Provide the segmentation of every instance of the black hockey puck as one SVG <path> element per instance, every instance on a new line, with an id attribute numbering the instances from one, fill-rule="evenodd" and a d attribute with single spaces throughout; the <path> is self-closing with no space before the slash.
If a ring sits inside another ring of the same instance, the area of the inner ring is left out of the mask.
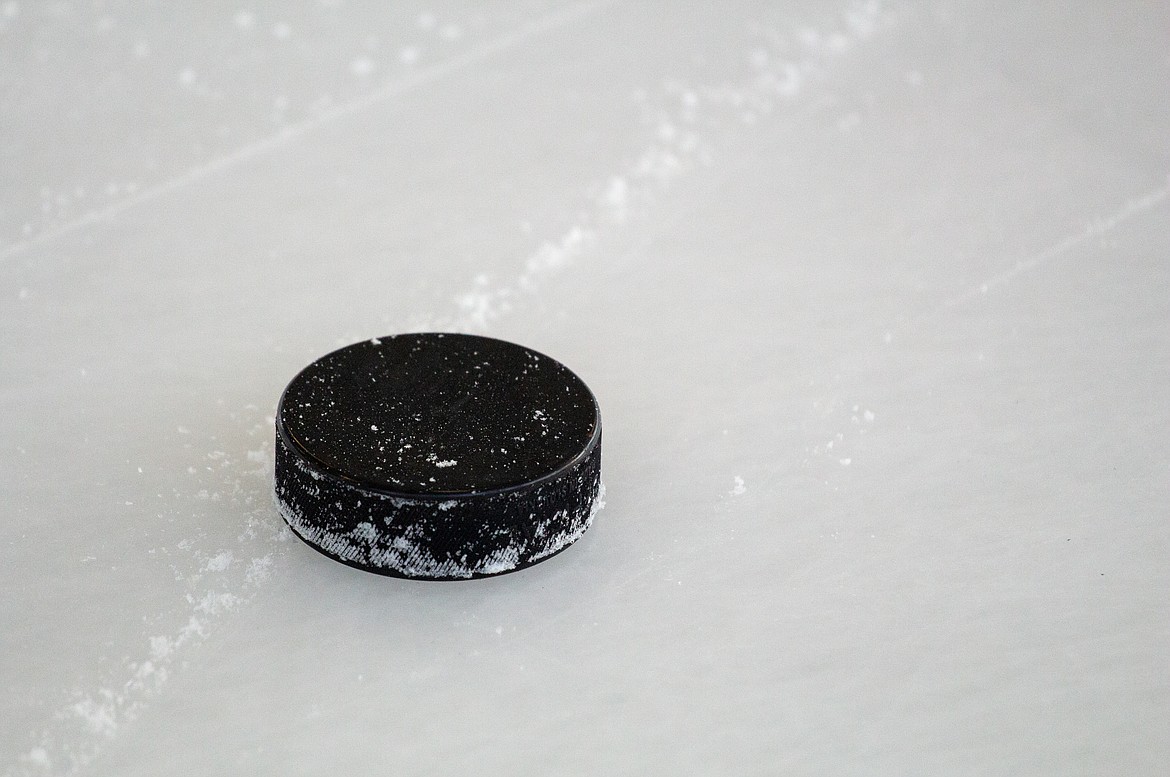
<path id="1" fill-rule="evenodd" d="M 528 567 L 566 548 L 586 531 L 601 503 L 601 419 L 596 399 L 581 379 L 559 362 L 524 347 L 496 339 L 467 335 L 428 333 L 384 337 L 350 345 L 313 362 L 292 380 L 279 401 L 276 420 L 275 497 L 282 516 L 299 537 L 321 553 L 356 568 L 398 577 L 439 580 L 479 578 Z"/>

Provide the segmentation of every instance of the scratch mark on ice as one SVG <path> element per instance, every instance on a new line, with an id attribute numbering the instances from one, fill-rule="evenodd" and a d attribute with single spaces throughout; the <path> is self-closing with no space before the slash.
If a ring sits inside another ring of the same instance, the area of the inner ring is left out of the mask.
<path id="1" fill-rule="evenodd" d="M 1058 258 L 1086 241 L 1103 236 L 1132 218 L 1142 215 L 1154 209 L 1165 201 L 1170 188 L 1163 186 L 1128 201 L 1116 211 L 1103 217 L 1094 218 L 1081 230 L 1064 238 L 1035 255 L 1018 261 L 1011 267 L 990 277 L 959 295 L 945 301 L 941 307 L 945 309 L 953 308 L 974 298 L 985 295 L 993 289 L 1009 282 L 1021 274 L 1031 271 Z"/>
<path id="2" fill-rule="evenodd" d="M 127 211 L 264 155 L 280 145 L 344 118 L 439 80 L 446 76 L 513 48 L 531 39 L 583 18 L 617 0 L 594 0 L 575 4 L 551 12 L 435 65 L 419 69 L 350 101 L 336 106 L 302 122 L 284 127 L 279 132 L 243 146 L 227 154 L 192 168 L 185 173 L 153 186 L 141 189 L 134 194 L 107 206 L 89 211 L 77 218 L 0 249 L 0 261 L 11 259 L 36 247 L 91 226 L 109 221 Z"/>

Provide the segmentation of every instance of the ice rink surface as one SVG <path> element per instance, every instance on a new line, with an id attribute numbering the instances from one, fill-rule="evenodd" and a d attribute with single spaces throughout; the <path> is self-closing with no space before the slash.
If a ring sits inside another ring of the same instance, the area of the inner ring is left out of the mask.
<path id="1" fill-rule="evenodd" d="M 632 774 L 835 775 L 1163 775 L 1170 758 L 1170 12 L 1165 4 L 933 2 L 845 3 L 466 2 L 227 4 L 1 1 L 0 15 L 0 775 Z M 604 413 L 606 506 L 585 538 L 556 559 L 516 574 L 468 583 L 426 584 L 382 578 L 335 564 L 289 536 L 271 503 L 272 414 L 282 387 L 305 364 L 337 346 L 376 335 L 429 330 L 480 332 L 521 342 L 564 361 L 594 388 Z"/>

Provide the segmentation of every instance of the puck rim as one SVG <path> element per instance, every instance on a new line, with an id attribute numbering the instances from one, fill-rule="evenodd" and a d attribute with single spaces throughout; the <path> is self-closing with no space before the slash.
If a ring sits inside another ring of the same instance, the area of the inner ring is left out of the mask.
<path id="1" fill-rule="evenodd" d="M 424 331 L 420 332 L 405 332 L 359 340 L 337 348 L 315 359 L 296 373 L 283 390 L 277 403 L 274 424 L 275 430 L 290 451 L 296 453 L 300 464 L 311 467 L 318 475 L 339 483 L 391 498 L 440 502 L 455 499 L 489 497 L 532 488 L 564 475 L 585 461 L 599 444 L 602 434 L 602 421 L 599 402 L 589 385 L 571 369 L 558 360 L 532 348 L 499 338 L 471 333 Z M 405 336 L 428 336 L 470 338 L 488 340 L 528 351 L 559 366 L 580 384 L 592 405 L 593 411 L 593 429 L 589 438 L 579 451 L 553 469 L 534 478 L 487 489 L 434 493 L 406 491 L 385 486 L 335 470 L 309 451 L 286 429 L 282 413 L 289 390 L 304 374 L 329 357 L 356 346 L 398 338 Z"/>

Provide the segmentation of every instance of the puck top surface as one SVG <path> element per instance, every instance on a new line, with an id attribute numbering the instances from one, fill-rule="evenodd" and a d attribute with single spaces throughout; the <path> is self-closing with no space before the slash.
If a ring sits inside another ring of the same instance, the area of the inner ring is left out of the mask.
<path id="1" fill-rule="evenodd" d="M 440 497 L 521 487 L 556 473 L 588 453 L 601 432 L 597 402 L 585 384 L 564 365 L 535 351 L 504 341 L 472 335 L 427 333 L 391 336 L 360 342 L 326 355 L 300 372 L 287 387 L 278 407 L 278 432 L 297 452 L 326 472 L 369 488 L 393 494 Z"/>

